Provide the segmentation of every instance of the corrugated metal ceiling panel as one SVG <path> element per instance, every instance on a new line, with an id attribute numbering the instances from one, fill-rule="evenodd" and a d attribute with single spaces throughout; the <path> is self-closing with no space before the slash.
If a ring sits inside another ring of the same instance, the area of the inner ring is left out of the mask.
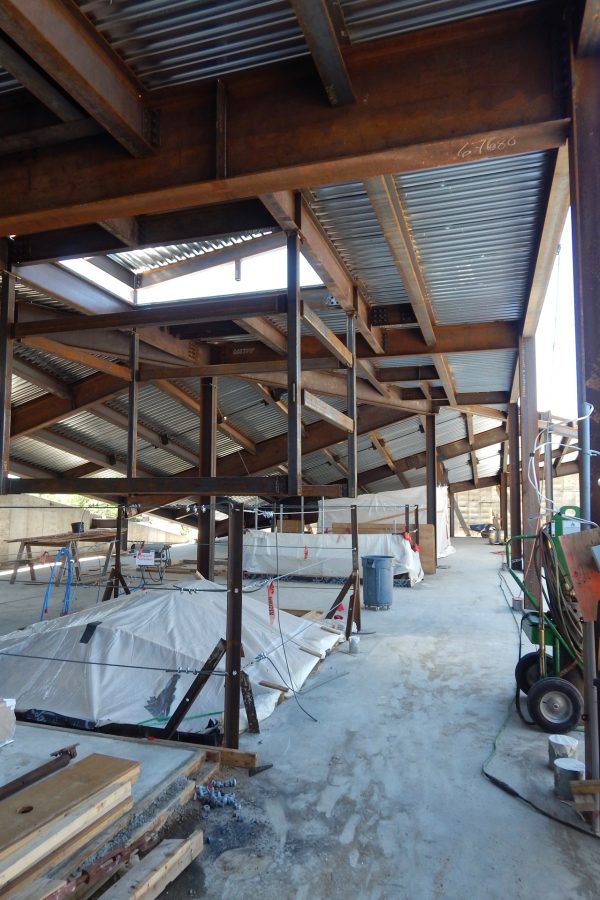
<path id="1" fill-rule="evenodd" d="M 466 353 L 457 353 L 447 354 L 447 360 L 453 375 L 457 392 L 466 392 L 507 391 L 511 390 L 517 356 L 516 351 L 509 350 Z"/>
<path id="2" fill-rule="evenodd" d="M 370 302 L 378 304 L 405 303 L 408 299 L 385 239 L 363 186 L 359 181 L 313 189 L 311 205 L 321 224 L 352 275 L 363 287 Z"/>
<path id="3" fill-rule="evenodd" d="M 547 191 L 552 154 L 536 153 L 488 160 L 398 176 L 396 181 L 408 218 L 429 290 L 435 317 L 440 324 L 518 319 L 523 313 L 529 290 L 537 240 Z"/>
<path id="4" fill-rule="evenodd" d="M 50 470 L 62 472 L 79 465 L 86 460 L 84 456 L 79 457 L 28 436 L 21 436 L 11 440 L 11 458 L 20 459 L 34 465 L 38 465 Z"/>
<path id="5" fill-rule="evenodd" d="M 270 233 L 270 229 L 245 233 L 231 237 L 144 249 L 124 251 L 108 255 L 113 259 L 131 271 L 137 274 L 160 268 L 179 261 L 207 256 L 216 251 L 236 244 L 251 243 L 254 238 Z M 173 270 L 173 277 L 177 277 L 177 271 Z"/>
<path id="6" fill-rule="evenodd" d="M 36 398 L 47 394 L 46 390 L 30 383 L 19 377 L 13 374 L 11 385 L 11 396 L 12 406 L 16 407 Z"/>
<path id="7" fill-rule="evenodd" d="M 459 20 L 465 18 L 489 12 L 524 5 L 535 0 L 341 0 L 341 5 L 350 39 L 354 43 L 367 41 L 417 29 Z"/>
<path id="8" fill-rule="evenodd" d="M 307 48 L 295 16 L 287 0 L 194 0 L 116 0 L 77 0 L 78 4 L 148 88 L 185 83 L 288 59 L 307 54 Z"/>

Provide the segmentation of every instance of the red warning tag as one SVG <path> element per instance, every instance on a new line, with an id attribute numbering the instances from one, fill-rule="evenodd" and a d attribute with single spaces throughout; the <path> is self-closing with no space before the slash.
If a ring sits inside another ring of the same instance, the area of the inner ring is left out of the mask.
<path id="1" fill-rule="evenodd" d="M 269 612 L 269 621 L 272 626 L 275 620 L 274 597 L 274 590 L 275 586 L 272 580 L 267 587 L 268 606 Z"/>
<path id="2" fill-rule="evenodd" d="M 305 545 L 304 550 L 304 560 L 308 559 L 309 553 L 308 546 Z"/>

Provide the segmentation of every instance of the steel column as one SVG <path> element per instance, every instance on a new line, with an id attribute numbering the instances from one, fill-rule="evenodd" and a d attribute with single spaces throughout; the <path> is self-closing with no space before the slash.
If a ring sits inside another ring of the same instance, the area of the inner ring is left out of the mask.
<path id="1" fill-rule="evenodd" d="M 212 477 L 216 476 L 217 392 L 217 379 L 209 378 L 200 378 L 200 402 L 201 406 L 199 460 L 198 472 L 200 477 L 205 476 Z M 215 509 L 216 502 L 214 497 L 204 496 L 199 498 L 197 560 L 197 571 L 210 581 L 214 580 Z"/>
<path id="2" fill-rule="evenodd" d="M 436 458 L 436 430 L 435 415 L 427 415 L 425 432 L 426 442 L 426 491 L 427 513 L 427 523 L 433 525 L 435 534 L 434 547 L 437 548 L 436 495 L 437 459 Z"/>
<path id="3" fill-rule="evenodd" d="M 352 355 L 352 364 L 347 370 L 347 415 L 353 420 L 353 429 L 348 435 L 347 441 L 348 471 L 347 479 L 348 491 L 348 497 L 353 498 L 357 497 L 357 411 L 356 388 L 356 322 L 355 315 L 349 315 L 347 319 L 347 347 Z"/>
<path id="4" fill-rule="evenodd" d="M 240 676 L 241 662 L 242 609 L 243 543 L 244 513 L 242 504 L 233 503 L 229 511 L 227 615 L 226 628 L 226 671 L 224 713 L 224 746 L 236 750 L 239 743 L 239 721 L 241 680 Z"/>
<path id="5" fill-rule="evenodd" d="M 522 527 L 524 534 L 536 534 L 540 526 L 540 503 L 533 486 L 529 479 L 529 465 L 538 431 L 535 337 L 529 337 L 520 339 L 519 362 L 520 385 L 521 451 Z M 532 560 L 534 543 L 531 539 L 522 543 L 524 582 L 526 587 L 538 600 L 540 595 L 540 586 Z"/>
<path id="6" fill-rule="evenodd" d="M 520 459 L 519 444 L 519 413 L 517 403 L 511 403 L 508 407 L 509 460 L 510 468 L 509 477 L 510 499 L 510 537 L 522 534 L 521 517 Z M 522 559 L 522 541 L 513 541 L 510 547 L 511 566 Z"/>
<path id="7" fill-rule="evenodd" d="M 8 260 L 4 257 L 3 263 L 0 316 L 0 451 L 1 455 L 0 488 L 0 493 L 5 493 L 7 488 L 10 452 L 11 418 L 11 395 L 13 351 L 13 341 L 10 335 L 12 326 L 14 322 L 15 302 L 15 278 L 7 272 Z M 0 251 L 2 255 L 5 248 Z"/>
<path id="8" fill-rule="evenodd" d="M 455 535 L 455 505 L 456 501 L 454 493 L 449 493 L 450 518 L 450 522 L 449 526 L 450 536 L 452 539 Z"/>
<path id="9" fill-rule="evenodd" d="M 288 360 L 288 493 L 293 496 L 301 494 L 302 488 L 301 449 L 301 309 L 299 282 L 299 232 L 288 233 L 287 244 L 287 284 L 288 298 L 287 321 Z"/>
<path id="10" fill-rule="evenodd" d="M 500 526 L 504 533 L 505 540 L 508 534 L 508 478 L 506 473 L 502 472 L 500 476 L 500 486 L 499 490 L 500 498 Z"/>
<path id="11" fill-rule="evenodd" d="M 127 444 L 127 478 L 137 477 L 138 432 L 139 354 L 139 338 L 137 333 L 134 329 L 130 336 L 129 366 L 132 378 L 129 383 L 128 398 L 128 421 Z"/>
<path id="12" fill-rule="evenodd" d="M 590 419 L 590 441 L 592 449 L 600 447 L 600 383 L 597 375 L 600 364 L 600 267 L 598 263 L 598 236 L 600 229 L 600 58 L 591 56 L 572 61 L 572 132 L 569 142 L 570 160 L 570 190 L 572 213 L 574 278 L 575 296 L 575 331 L 577 358 L 577 376 L 579 416 L 587 413 L 586 402 L 595 407 Z M 596 456 L 590 459 L 590 483 L 584 484 L 582 467 L 583 459 L 580 453 L 580 495 L 582 509 L 587 501 L 586 492 L 591 492 L 589 517 L 593 522 L 600 522 L 600 458 Z M 582 423 L 579 422 L 579 442 L 582 447 Z"/>

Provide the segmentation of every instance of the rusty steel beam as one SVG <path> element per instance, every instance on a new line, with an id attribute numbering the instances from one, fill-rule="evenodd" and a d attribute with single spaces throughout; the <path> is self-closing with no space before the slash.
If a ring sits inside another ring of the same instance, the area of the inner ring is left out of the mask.
<path id="1" fill-rule="evenodd" d="M 297 189 L 419 169 L 555 148 L 565 143 L 568 127 L 568 106 L 555 78 L 561 62 L 559 10 L 527 6 L 397 36 L 385 41 L 357 44 L 347 49 L 345 59 L 357 96 L 369 99 L 338 110 L 328 108 L 306 88 L 313 61 L 300 59 L 227 76 L 228 99 L 227 177 L 214 180 L 215 84 L 207 82 L 156 92 L 152 103 L 160 116 L 162 141 L 156 152 L 135 167 L 108 138 L 97 138 L 8 160 L 3 168 L 3 198 L 0 234 L 21 234 L 127 216 L 161 212 Z M 18 16 L 21 4 L 13 0 L 1 7 Z M 64 179 L 65 172 L 78 172 L 76 181 Z M 112 94 L 105 93 L 105 103 L 115 103 Z M 171 165 L 176 152 L 178 165 Z"/>
<path id="2" fill-rule="evenodd" d="M 74 3 L 65 4 L 57 0 L 6 0 L 0 6 L 0 27 L 42 70 L 134 156 L 144 156 L 152 150 L 150 134 L 150 110 L 145 99 L 145 91 L 132 72 L 99 34 L 90 21 Z"/>
<path id="3" fill-rule="evenodd" d="M 334 21 L 327 0 L 289 0 L 297 18 L 330 104 L 335 107 L 356 102 L 351 82 L 344 60 Z"/>
<path id="4" fill-rule="evenodd" d="M 135 327 L 158 326 L 207 322 L 255 316 L 284 314 L 287 310 L 287 300 L 284 294 L 268 294 L 249 297 L 241 295 L 237 298 L 205 298 L 172 303 L 148 304 L 140 307 L 122 303 L 123 308 L 115 312 L 86 314 L 82 316 L 67 315 L 62 317 L 18 323 L 14 327 L 14 337 L 18 339 L 39 335 L 58 334 L 94 330 L 105 330 Z"/>
<path id="5" fill-rule="evenodd" d="M 40 262 L 117 252 L 130 246 L 141 248 L 240 235 L 252 231 L 276 227 L 275 221 L 261 202 L 255 198 L 217 205 L 212 205 L 170 213 L 132 218 L 113 218 L 79 227 L 59 228 L 55 230 L 17 236 L 12 245 L 13 260 L 19 264 Z"/>
<path id="6" fill-rule="evenodd" d="M 72 399 L 43 396 L 27 402 L 14 408 L 12 414 L 11 437 L 28 434 L 74 415 L 81 410 L 112 399 L 127 390 L 127 382 L 105 374 L 98 374 L 74 383 L 72 387 Z"/>

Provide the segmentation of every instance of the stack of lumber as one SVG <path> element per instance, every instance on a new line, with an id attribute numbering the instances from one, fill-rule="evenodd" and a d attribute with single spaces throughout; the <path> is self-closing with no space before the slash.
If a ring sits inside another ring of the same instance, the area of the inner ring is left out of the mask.
<path id="1" fill-rule="evenodd" d="M 140 767 L 138 762 L 100 754 L 91 755 L 0 802 L 0 897 L 11 896 L 48 867 L 67 857 L 132 808 L 131 785 L 139 776 Z"/>

